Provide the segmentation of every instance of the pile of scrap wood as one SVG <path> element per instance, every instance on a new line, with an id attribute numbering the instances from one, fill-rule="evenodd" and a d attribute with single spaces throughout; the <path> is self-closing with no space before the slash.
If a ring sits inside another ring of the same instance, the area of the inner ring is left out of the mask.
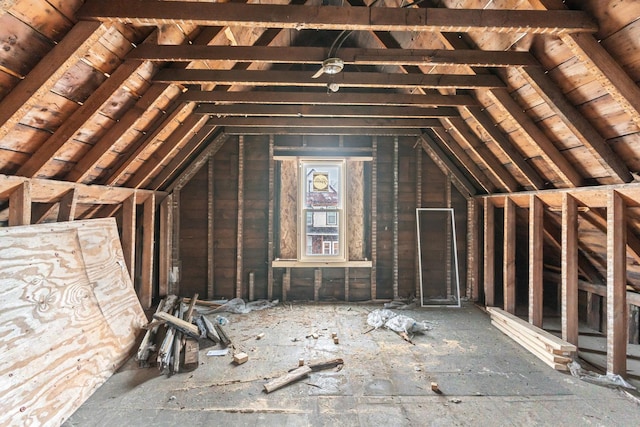
<path id="1" fill-rule="evenodd" d="M 141 367 L 147 367 L 151 365 L 150 358 L 155 352 L 157 364 L 163 373 L 176 373 L 180 371 L 181 367 L 194 368 L 198 366 L 200 344 L 199 339 L 208 339 L 217 344 L 229 346 L 231 342 L 221 325 L 212 322 L 204 316 L 193 316 L 195 305 L 199 303 L 197 294 L 192 298 L 180 299 L 173 294 L 160 301 L 152 320 L 147 326 L 147 331 L 138 350 L 137 359 Z M 188 302 L 188 306 L 184 304 Z"/>
<path id="2" fill-rule="evenodd" d="M 487 307 L 487 310 L 490 314 L 492 324 L 519 344 L 528 350 L 548 365 L 555 369 L 564 371 L 569 370 L 567 366 L 573 359 L 577 350 L 576 346 L 511 314 L 495 307 Z"/>

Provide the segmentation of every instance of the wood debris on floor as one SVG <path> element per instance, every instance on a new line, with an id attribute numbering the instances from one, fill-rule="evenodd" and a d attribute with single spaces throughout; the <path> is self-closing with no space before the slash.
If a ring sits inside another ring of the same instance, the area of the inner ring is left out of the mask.
<path id="1" fill-rule="evenodd" d="M 138 350 L 137 359 L 140 367 L 149 367 L 152 353 L 156 353 L 156 362 L 161 372 L 169 374 L 177 373 L 184 369 L 192 369 L 197 368 L 199 362 L 200 340 L 207 339 L 226 348 L 233 344 L 221 325 L 213 322 L 203 315 L 194 316 L 195 305 L 201 305 L 207 307 L 218 307 L 219 304 L 198 300 L 198 293 L 191 298 L 184 298 L 180 299 L 174 295 L 170 295 L 161 300 L 153 316 L 153 321 L 147 325 L 147 331 Z M 245 363 L 248 358 L 238 358 L 237 364 Z M 184 308 L 188 302 L 188 308 Z M 164 325 L 164 329 L 160 328 Z"/>
<path id="2" fill-rule="evenodd" d="M 567 364 L 572 361 L 576 354 L 577 349 L 575 345 L 571 344 L 552 334 L 525 321 L 501 309 L 493 307 L 487 307 L 493 325 L 508 336 L 554 369 L 564 371 L 568 370 Z"/>

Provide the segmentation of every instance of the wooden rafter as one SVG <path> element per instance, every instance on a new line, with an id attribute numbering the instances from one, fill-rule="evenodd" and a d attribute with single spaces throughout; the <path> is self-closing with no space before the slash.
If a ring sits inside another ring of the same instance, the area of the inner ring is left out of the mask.
<path id="1" fill-rule="evenodd" d="M 631 182 L 633 177 L 624 162 L 610 147 L 606 141 L 590 123 L 569 101 L 560 90 L 541 69 L 537 68 L 522 69 L 520 73 L 554 111 L 563 122 L 577 137 L 607 171 L 613 179 L 620 183 Z"/>
<path id="2" fill-rule="evenodd" d="M 447 149 L 465 168 L 484 189 L 488 193 L 492 193 L 496 191 L 496 186 L 459 145 L 457 141 L 443 128 L 433 128 L 432 130 Z"/>
<path id="3" fill-rule="evenodd" d="M 19 122 L 29 110 L 35 107 L 40 99 L 49 92 L 64 74 L 68 70 L 80 60 L 97 40 L 104 34 L 106 27 L 98 23 L 88 22 L 75 24 L 69 32 L 29 73 L 17 86 L 4 97 L 0 103 L 0 141 L 4 138 Z"/>
<path id="4" fill-rule="evenodd" d="M 71 139 L 90 117 L 96 113 L 99 109 L 128 78 L 142 65 L 142 61 L 131 60 L 121 64 L 111 76 L 91 94 L 87 100 L 68 118 L 61 125 L 36 151 L 20 168 L 16 174 L 28 177 L 35 177 L 45 165 L 54 158 L 58 150 Z"/>
<path id="5" fill-rule="evenodd" d="M 449 130 L 453 130 L 466 142 L 469 147 L 485 164 L 488 169 L 501 184 L 504 188 L 510 192 L 514 192 L 519 190 L 519 185 L 510 173 L 495 156 L 484 143 L 469 128 L 466 122 L 461 118 L 448 118 L 442 120 L 450 126 Z"/>
<path id="6" fill-rule="evenodd" d="M 464 173 L 458 168 L 430 136 L 424 133 L 420 137 L 420 141 L 422 148 L 439 167 L 445 174 L 451 174 L 457 187 L 462 187 L 464 190 L 463 195 L 464 193 L 467 197 L 477 194 L 477 190 L 476 185 L 472 184 L 466 177 Z"/>
<path id="7" fill-rule="evenodd" d="M 189 84 L 203 84 L 212 83 L 224 85 L 253 86 L 284 86 L 325 87 L 329 84 L 337 84 L 340 88 L 347 87 L 401 89 L 409 89 L 418 87 L 431 88 L 446 88 L 471 89 L 505 87 L 504 83 L 494 75 L 438 75 L 361 72 L 344 72 L 334 75 L 323 75 L 317 78 L 312 78 L 312 73 L 308 71 L 232 70 L 214 70 L 192 69 L 180 70 L 162 69 L 153 78 L 154 82 Z"/>
<path id="8" fill-rule="evenodd" d="M 192 45 L 161 45 L 143 44 L 130 52 L 127 58 L 140 60 L 181 62 L 205 60 L 230 60 L 257 64 L 266 63 L 312 64 L 320 65 L 329 54 L 329 48 L 291 46 L 287 47 L 269 46 L 214 46 Z M 339 55 L 346 65 L 385 65 L 446 66 L 465 65 L 479 67 L 539 66 L 538 61 L 528 52 L 520 52 L 486 51 L 467 49 L 454 50 L 412 49 L 391 48 L 387 49 L 341 48 Z"/>
<path id="9" fill-rule="evenodd" d="M 138 1 L 114 0 L 108 2 L 89 0 L 77 11 L 77 18 L 83 20 L 100 20 L 104 22 L 119 22 L 140 25 L 161 25 L 171 23 L 186 23 L 205 26 L 227 26 L 257 28 L 278 28 L 334 30 L 413 31 L 443 31 L 456 32 L 479 31 L 506 32 L 521 32 L 523 28 L 533 34 L 562 34 L 568 32 L 593 32 L 598 29 L 586 13 L 578 11 L 560 11 L 546 12 L 522 10 L 507 10 L 400 8 L 384 8 L 284 5 L 227 3 L 160 2 L 145 0 Z"/>

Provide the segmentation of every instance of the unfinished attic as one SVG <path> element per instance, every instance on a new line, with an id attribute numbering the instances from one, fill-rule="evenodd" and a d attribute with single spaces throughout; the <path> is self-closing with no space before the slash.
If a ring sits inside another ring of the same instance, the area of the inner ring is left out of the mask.
<path id="1" fill-rule="evenodd" d="M 375 425 L 564 424 L 638 425 L 640 370 L 640 2 L 636 0 L 267 0 L 244 2 L 133 0 L 3 0 L 0 18 L 0 339 L 0 425 Z M 386 307 L 388 319 L 403 316 L 424 327 L 421 335 L 371 324 L 371 315 Z"/>

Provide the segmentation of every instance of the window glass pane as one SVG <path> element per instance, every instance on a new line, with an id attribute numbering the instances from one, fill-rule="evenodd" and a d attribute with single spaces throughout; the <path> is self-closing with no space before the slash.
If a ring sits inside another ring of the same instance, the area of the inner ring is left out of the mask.
<path id="1" fill-rule="evenodd" d="M 307 220 L 305 231 L 307 238 L 306 255 L 310 256 L 319 255 L 339 255 L 339 235 L 340 233 L 338 219 L 338 214 L 336 211 L 316 210 L 308 210 L 306 214 Z"/>
<path id="2" fill-rule="evenodd" d="M 322 207 L 327 208 L 331 207 L 336 208 L 341 206 L 340 181 L 340 165 L 333 165 L 318 163 L 304 163 L 303 171 L 305 179 L 304 200 L 304 204 L 305 208 L 313 208 Z"/>

